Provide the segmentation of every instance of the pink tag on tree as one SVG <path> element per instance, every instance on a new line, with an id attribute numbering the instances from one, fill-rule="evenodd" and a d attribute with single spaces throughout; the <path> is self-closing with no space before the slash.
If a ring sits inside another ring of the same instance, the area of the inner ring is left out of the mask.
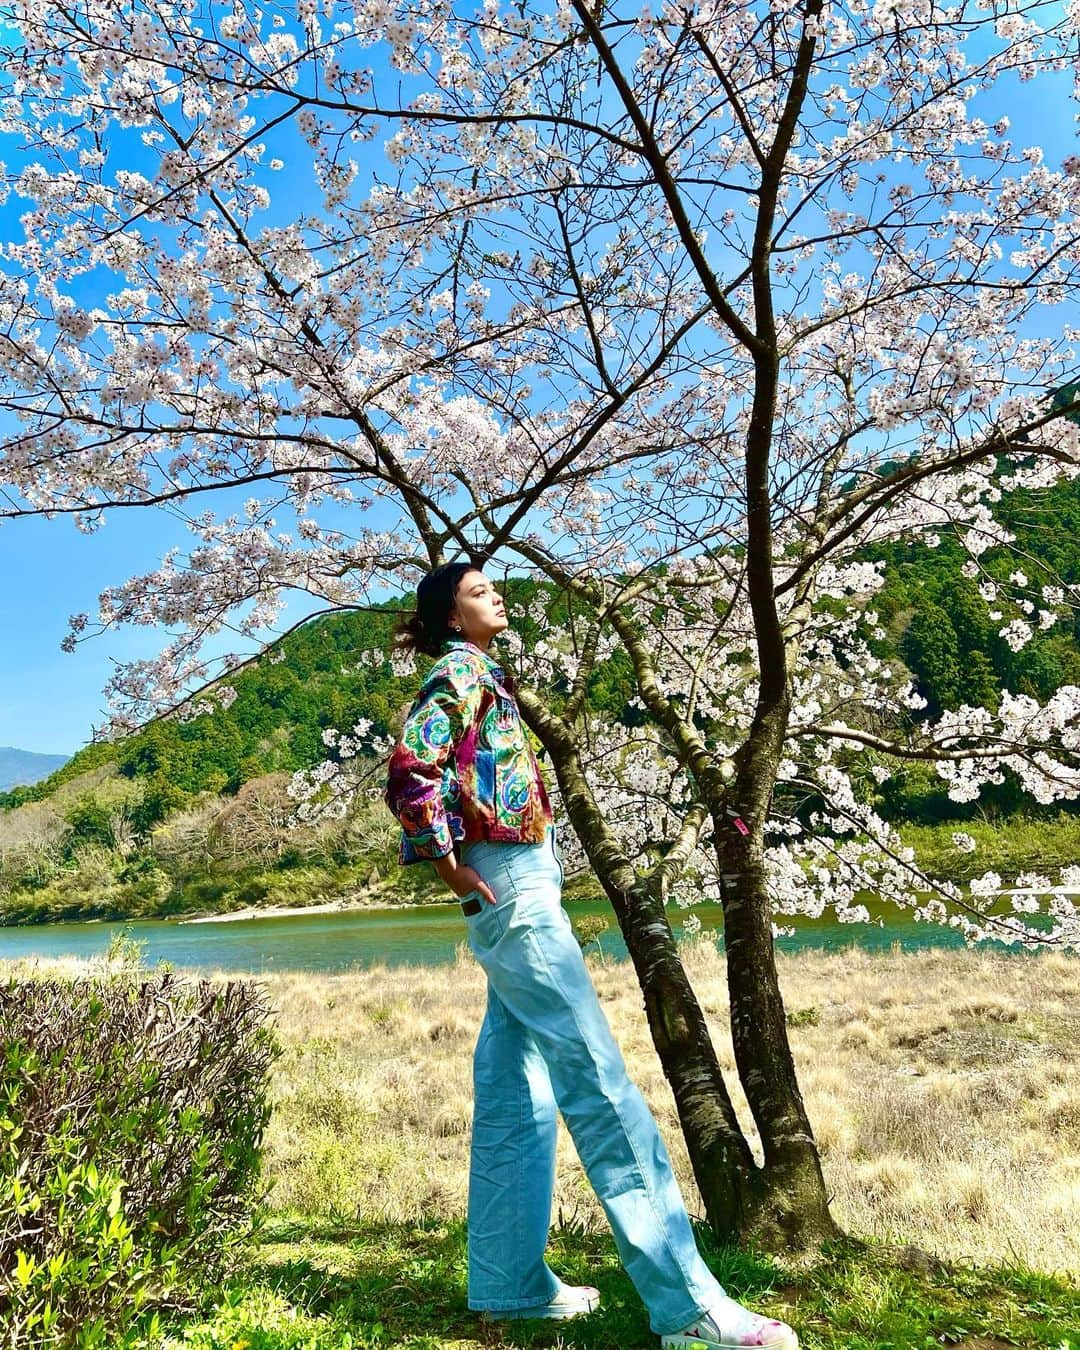
<path id="1" fill-rule="evenodd" d="M 736 828 L 742 835 L 747 836 L 750 832 L 748 827 L 741 817 L 735 816 L 733 822 Z"/>

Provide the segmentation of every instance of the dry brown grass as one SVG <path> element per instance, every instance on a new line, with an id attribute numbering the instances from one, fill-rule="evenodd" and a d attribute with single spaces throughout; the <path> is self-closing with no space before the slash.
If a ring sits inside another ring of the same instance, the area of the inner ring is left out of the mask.
<path id="1" fill-rule="evenodd" d="M 945 1258 L 982 1263 L 1016 1262 L 1045 1271 L 1076 1271 L 1080 1257 L 1080 958 L 1054 953 L 1026 957 L 976 951 L 873 954 L 852 947 L 840 953 L 807 952 L 778 958 L 793 1050 L 838 1221 L 849 1231 L 926 1248 Z M 266 977 L 285 1050 L 276 1070 L 276 1106 L 268 1138 L 268 1173 L 275 1205 L 352 1222 L 464 1215 L 471 1100 L 471 1054 L 483 1009 L 484 975 L 462 947 L 454 964 L 435 967 L 365 969 L 342 975 L 276 974 Z M 659 1119 L 692 1213 L 700 1208 L 670 1095 L 648 1036 L 640 995 L 628 966 L 589 958 L 593 979 L 632 1073 Z M 726 1010 L 725 961 L 709 941 L 683 945 L 685 963 L 708 1018 L 740 1119 L 756 1143 L 753 1123 L 734 1073 Z M 560 1134 L 555 1213 L 602 1228 L 604 1219 L 564 1130 Z M 28 973 L 32 967 L 0 963 L 0 973 Z"/>
<path id="2" fill-rule="evenodd" d="M 1080 960 L 1057 953 L 1028 957 L 974 951 L 873 954 L 851 950 L 780 957 L 780 968 L 796 1061 L 838 1220 L 850 1231 L 922 1246 L 948 1258 L 994 1263 L 1012 1259 L 1048 1271 L 1077 1269 L 1080 1259 Z M 484 977 L 463 949 L 455 964 L 433 968 L 363 970 L 339 976 L 276 975 L 269 978 L 286 1050 L 279 1067 L 268 1154 L 275 1202 L 283 1206 L 356 1220 L 464 1213 L 471 1096 L 471 1054 L 483 1007 Z M 593 979 L 629 1065 L 661 1124 L 692 1211 L 700 1208 L 667 1086 L 652 1048 L 638 991 L 627 966 L 592 962 Z M 709 1018 L 722 1064 L 732 1071 L 723 959 L 708 941 L 686 946 L 685 962 Z M 604 1219 L 564 1131 L 560 1136 L 556 1213 L 601 1226 Z M 744 1097 L 730 1072 L 736 1108 L 755 1139 Z"/>

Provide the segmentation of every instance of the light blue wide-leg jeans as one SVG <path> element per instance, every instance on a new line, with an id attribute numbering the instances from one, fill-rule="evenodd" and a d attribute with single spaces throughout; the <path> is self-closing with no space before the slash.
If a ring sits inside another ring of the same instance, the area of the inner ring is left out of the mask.
<path id="1" fill-rule="evenodd" d="M 556 1106 L 563 1116 L 588 1177 L 611 1224 L 621 1261 L 647 1308 L 652 1330 L 660 1335 L 684 1329 L 725 1292 L 701 1259 L 665 1145 L 643 1097 L 629 1078 L 561 902 L 562 871 L 552 830 L 545 844 L 473 843 L 461 855 L 489 885 L 499 902 L 467 918 L 469 945 L 488 978 L 488 1003 L 474 1058 L 474 1109 L 468 1201 L 468 1304 L 472 1310 L 526 1309 L 548 1302 L 559 1285 L 544 1259 L 551 1214 L 556 1138 Z"/>

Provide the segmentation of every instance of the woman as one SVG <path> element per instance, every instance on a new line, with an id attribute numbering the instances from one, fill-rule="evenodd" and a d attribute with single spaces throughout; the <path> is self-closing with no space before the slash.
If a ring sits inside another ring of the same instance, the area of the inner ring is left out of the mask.
<path id="1" fill-rule="evenodd" d="M 470 947 L 488 977 L 487 1007 L 474 1056 L 474 1108 L 468 1200 L 468 1305 L 490 1319 L 569 1318 L 598 1306 L 598 1290 L 564 1285 L 545 1263 L 555 1169 L 556 1107 L 561 1112 L 614 1232 L 621 1260 L 645 1304 L 664 1347 L 697 1346 L 718 1350 L 749 1346 L 796 1350 L 797 1338 L 787 1325 L 754 1314 L 727 1296 L 697 1252 L 687 1214 L 655 1121 L 624 1067 L 560 900 L 562 876 L 548 798 L 508 681 L 488 650 L 493 638 L 508 627 L 503 601 L 482 571 L 460 561 L 438 568 L 423 579 L 402 637 L 415 650 L 438 657 L 420 690 L 391 759 L 386 800 L 403 827 L 401 862 L 431 861 L 441 879 L 462 902 Z"/>

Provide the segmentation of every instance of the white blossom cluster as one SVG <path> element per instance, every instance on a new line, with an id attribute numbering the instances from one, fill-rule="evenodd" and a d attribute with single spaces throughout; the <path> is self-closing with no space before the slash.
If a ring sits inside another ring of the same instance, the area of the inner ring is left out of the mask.
<path id="1" fill-rule="evenodd" d="M 386 759 L 395 744 L 393 738 L 373 733 L 371 720 L 361 718 L 346 734 L 330 727 L 323 730 L 323 741 L 334 753 L 334 758 L 325 760 L 310 770 L 299 770 L 292 775 L 286 791 L 298 802 L 295 815 L 297 823 L 315 823 L 329 819 L 343 819 L 358 796 L 376 797 L 382 792 Z"/>

